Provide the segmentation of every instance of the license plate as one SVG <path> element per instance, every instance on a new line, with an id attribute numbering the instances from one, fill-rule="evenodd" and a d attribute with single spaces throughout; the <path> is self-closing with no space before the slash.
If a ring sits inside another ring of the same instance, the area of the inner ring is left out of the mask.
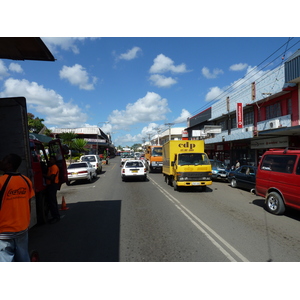
<path id="1" fill-rule="evenodd" d="M 137 171 L 139 170 L 133 170 L 130 172 L 135 173 L 139 172 Z"/>
<path id="2" fill-rule="evenodd" d="M 77 175 L 79 173 L 75 172 L 73 173 L 71 174 L 73 175 Z"/>
<path id="3" fill-rule="evenodd" d="M 200 185 L 200 183 L 198 182 L 192 182 L 192 185 Z"/>

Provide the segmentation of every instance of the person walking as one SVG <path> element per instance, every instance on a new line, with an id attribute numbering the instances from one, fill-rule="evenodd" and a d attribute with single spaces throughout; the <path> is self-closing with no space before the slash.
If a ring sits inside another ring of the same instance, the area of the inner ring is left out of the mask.
<path id="1" fill-rule="evenodd" d="M 21 164 L 22 158 L 16 154 L 8 154 L 0 163 L 0 170 L 5 172 L 0 178 L 0 262 L 29 262 L 30 258 L 28 250 L 28 230 L 30 223 L 30 199 L 35 195 L 32 184 L 29 178 L 17 172 L 17 170 Z"/>
<path id="2" fill-rule="evenodd" d="M 43 176 L 46 178 L 47 189 L 47 193 L 46 194 L 50 212 L 52 218 L 48 222 L 52 224 L 57 222 L 60 220 L 60 216 L 58 208 L 57 197 L 57 193 L 59 181 L 59 169 L 57 165 L 56 164 L 56 158 L 52 155 L 49 160 L 49 165 L 47 174 Z"/>

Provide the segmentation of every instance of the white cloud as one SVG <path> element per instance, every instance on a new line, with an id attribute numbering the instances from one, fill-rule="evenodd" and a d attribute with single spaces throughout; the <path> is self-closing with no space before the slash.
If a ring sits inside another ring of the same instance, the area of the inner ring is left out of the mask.
<path id="1" fill-rule="evenodd" d="M 96 77 L 92 77 L 92 83 L 89 83 L 90 79 L 89 75 L 85 69 L 85 68 L 78 64 L 75 64 L 73 67 L 63 66 L 62 70 L 60 70 L 59 74 L 61 79 L 66 79 L 73 85 L 78 85 L 80 89 L 89 90 L 93 90 L 94 88 L 94 84 L 96 83 L 97 79 Z"/>
<path id="2" fill-rule="evenodd" d="M 183 63 L 179 65 L 175 66 L 173 60 L 172 60 L 164 55 L 163 54 L 159 54 L 154 60 L 154 63 L 151 67 L 149 71 L 151 73 L 161 73 L 170 72 L 168 71 L 175 73 L 183 73 L 190 72 L 186 69 L 186 65 Z"/>
<path id="3" fill-rule="evenodd" d="M 84 40 L 89 38 L 83 37 L 43 37 L 42 39 L 47 46 L 51 52 L 56 53 L 58 52 L 58 48 L 60 48 L 63 50 L 67 51 L 71 50 L 74 54 L 79 54 L 79 49 L 76 44 L 79 40 L 79 42 L 84 42 Z M 93 39 L 95 38 L 90 38 Z"/>
<path id="4" fill-rule="evenodd" d="M 4 90 L 0 93 L 0 97 L 24 96 L 27 100 L 27 111 L 34 113 L 32 110 L 33 108 L 37 113 L 45 115 L 44 116 L 38 115 L 40 117 L 45 119 L 45 125 L 48 126 L 69 127 L 69 128 L 81 126 L 88 118 L 86 114 L 82 113 L 80 108 L 70 102 L 66 103 L 60 95 L 53 90 L 44 88 L 42 85 L 39 85 L 35 82 L 30 82 L 24 79 L 20 81 L 9 77 L 4 84 Z"/>
<path id="5" fill-rule="evenodd" d="M 156 121 L 165 119 L 165 114 L 169 112 L 168 104 L 167 99 L 163 98 L 159 95 L 153 92 L 147 92 L 146 96 L 139 99 L 134 103 L 128 103 L 125 110 L 115 110 L 109 115 L 108 119 L 110 123 L 115 125 L 114 128 L 117 129 L 126 129 L 130 127 L 130 125 L 138 123 Z"/>
<path id="6" fill-rule="evenodd" d="M 177 81 L 171 77 L 167 77 L 163 75 L 155 74 L 153 75 L 151 75 L 149 79 L 153 84 L 154 85 L 158 87 L 168 88 L 177 83 Z"/>
<path id="7" fill-rule="evenodd" d="M 174 123 L 182 123 L 187 122 L 187 118 L 190 118 L 192 116 L 191 113 L 189 113 L 186 109 L 182 109 L 181 114 L 179 117 L 174 120 Z"/>
<path id="8" fill-rule="evenodd" d="M 204 67 L 203 66 L 202 71 L 203 76 L 209 79 L 218 78 L 216 77 L 220 74 L 223 74 L 224 73 L 223 70 L 216 68 L 215 68 L 211 74 L 210 70 L 206 67 Z"/>
<path id="9" fill-rule="evenodd" d="M 130 60 L 135 59 L 138 55 L 138 53 L 142 51 L 141 48 L 137 47 L 134 47 L 130 50 L 129 50 L 125 53 L 119 55 L 118 58 L 121 60 Z"/>
<path id="10" fill-rule="evenodd" d="M 10 63 L 9 68 L 9 70 L 17 73 L 22 73 L 24 72 L 20 64 L 16 63 Z"/>
<path id="11" fill-rule="evenodd" d="M 207 94 L 205 98 L 205 101 L 211 101 L 219 99 L 220 98 L 218 98 L 223 91 L 223 90 L 218 87 L 212 87 L 211 89 L 210 87 L 210 91 Z"/>
<path id="12" fill-rule="evenodd" d="M 9 76 L 8 70 L 3 61 L 1 59 L 0 61 L 0 80 L 1 80 L 5 77 Z"/>
<path id="13" fill-rule="evenodd" d="M 231 65 L 229 69 L 232 71 L 241 71 L 247 68 L 248 66 L 248 64 L 244 63 L 241 63 L 237 64 Z"/>

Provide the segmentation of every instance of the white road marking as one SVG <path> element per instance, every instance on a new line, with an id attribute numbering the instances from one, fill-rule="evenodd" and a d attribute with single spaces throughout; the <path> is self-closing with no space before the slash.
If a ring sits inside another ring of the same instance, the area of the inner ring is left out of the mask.
<path id="1" fill-rule="evenodd" d="M 221 243 L 229 250 L 238 257 L 241 261 L 246 262 L 250 261 L 245 257 L 237 250 L 226 241 L 218 234 L 211 228 L 196 216 L 188 209 L 183 205 L 173 196 L 152 179 L 153 178 L 147 177 L 153 184 L 157 186 L 160 191 L 165 195 L 167 199 L 171 201 L 196 227 L 200 231 L 226 256 L 229 260 L 233 262 L 238 262 L 220 243 Z"/>

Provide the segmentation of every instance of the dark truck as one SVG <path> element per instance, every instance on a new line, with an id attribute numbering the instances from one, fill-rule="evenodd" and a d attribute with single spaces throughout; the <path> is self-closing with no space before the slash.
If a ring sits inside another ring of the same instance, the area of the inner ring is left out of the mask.
<path id="1" fill-rule="evenodd" d="M 48 166 L 48 159 L 50 155 L 54 155 L 57 160 L 57 164 L 60 170 L 60 186 L 67 181 L 67 170 L 64 155 L 68 149 L 62 146 L 59 139 L 51 140 L 46 145 L 37 139 L 29 137 L 26 101 L 25 97 L 13 97 L 9 98 L 0 98 L 0 139 L 1 143 L 0 148 L 0 160 L 9 153 L 15 153 L 22 157 L 22 162 L 18 171 L 32 180 L 35 192 L 35 197 L 31 203 L 31 227 L 37 223 L 42 224 L 48 221 L 48 206 L 45 197 L 45 191 L 46 187 L 43 175 L 47 172 Z"/>

